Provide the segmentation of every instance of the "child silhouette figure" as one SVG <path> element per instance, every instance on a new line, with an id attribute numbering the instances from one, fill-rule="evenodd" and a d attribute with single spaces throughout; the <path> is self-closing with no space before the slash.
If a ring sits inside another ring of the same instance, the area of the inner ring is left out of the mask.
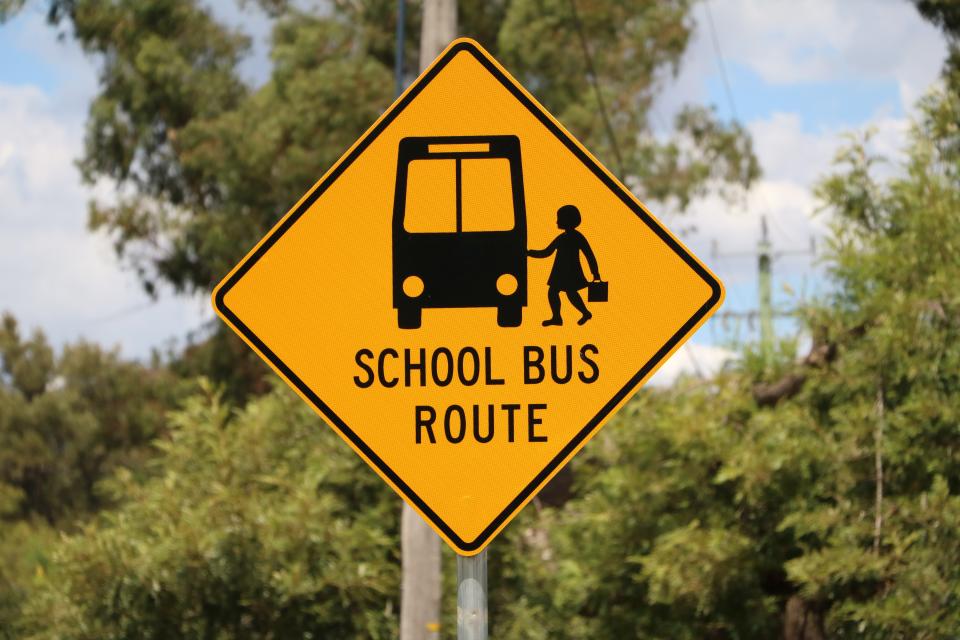
<path id="1" fill-rule="evenodd" d="M 580 211 L 574 205 L 564 205 L 557 210 L 557 227 L 563 230 L 544 250 L 528 250 L 526 255 L 536 258 L 547 258 L 556 251 L 556 255 L 548 281 L 548 300 L 553 316 L 542 322 L 543 326 L 562 326 L 560 291 L 565 292 L 570 303 L 582 313 L 577 325 L 583 325 L 593 317 L 578 291 L 588 286 L 581 264 L 580 255 L 581 251 L 586 258 L 594 280 L 601 280 L 595 256 L 586 238 L 576 229 L 581 223 Z"/>

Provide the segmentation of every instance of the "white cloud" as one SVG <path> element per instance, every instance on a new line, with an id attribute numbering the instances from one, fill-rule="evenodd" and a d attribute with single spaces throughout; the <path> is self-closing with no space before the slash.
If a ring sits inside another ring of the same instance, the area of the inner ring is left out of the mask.
<path id="1" fill-rule="evenodd" d="M 43 8 L 31 3 L 1 33 L 23 54 L 24 64 L 37 70 L 37 85 L 0 85 L 0 311 L 11 311 L 28 331 L 38 326 L 58 345 L 81 337 L 108 345 L 121 344 L 126 354 L 141 357 L 173 338 L 181 338 L 213 317 L 206 296 L 188 298 L 165 295 L 155 303 L 146 296 L 136 279 L 122 268 L 106 238 L 90 233 L 86 226 L 88 200 L 110 198 L 114 191 L 108 184 L 92 189 L 82 184 L 75 160 L 81 156 L 88 107 L 97 90 L 96 58 L 85 54 L 72 38 L 57 39 L 56 30 L 47 24 Z M 237 10 L 235 1 L 211 0 L 212 9 L 220 19 L 251 34 L 255 46 L 240 71 L 253 83 L 263 82 L 269 67 L 267 44 L 271 23 L 259 9 Z"/>
<path id="2" fill-rule="evenodd" d="M 843 132 L 834 130 L 824 130 L 817 134 L 803 132 L 800 114 L 794 113 L 775 113 L 770 118 L 749 122 L 748 129 L 753 139 L 754 149 L 762 168 L 765 180 L 787 180 L 802 185 L 810 185 L 820 175 L 829 168 Z"/>
<path id="3" fill-rule="evenodd" d="M 12 311 L 26 327 L 41 327 L 56 345 L 83 337 L 110 345 L 121 343 L 129 355 L 145 356 L 151 347 L 198 326 L 209 314 L 193 300 L 167 298 L 147 308 L 149 301 L 131 275 L 123 272 L 105 238 L 90 233 L 86 227 L 86 203 L 94 193 L 82 185 L 74 161 L 82 153 L 82 117 L 63 117 L 61 104 L 35 87 L 0 85 L 0 286 L 0 310 Z M 85 110 L 86 100 L 77 105 Z"/>
<path id="4" fill-rule="evenodd" d="M 718 64 L 708 29 L 707 2 L 715 25 L 725 62 L 745 65 L 770 85 L 848 81 L 852 79 L 893 80 L 898 86 L 902 108 L 906 111 L 937 77 L 946 54 L 945 40 L 936 27 L 923 19 L 909 2 L 898 0 L 848 0 L 829 2 L 821 0 L 705 0 L 694 5 L 695 30 L 678 78 L 668 83 L 668 91 L 658 102 L 659 110 L 669 114 L 685 102 L 702 102 L 706 96 L 705 79 L 718 73 Z"/>
<path id="5" fill-rule="evenodd" d="M 239 3 L 235 0 L 207 0 L 203 3 L 208 7 L 215 18 L 231 28 L 239 30 L 251 38 L 251 48 L 247 56 L 240 64 L 240 74 L 243 79 L 254 86 L 262 85 L 269 77 L 272 68 L 269 56 L 270 43 L 273 25 L 272 19 L 254 2 Z"/>
<path id="6" fill-rule="evenodd" d="M 693 375 L 708 378 L 720 370 L 723 365 L 736 357 L 736 353 L 724 348 L 691 342 L 687 342 L 668 360 L 661 367 L 650 380 L 649 384 L 655 386 L 670 386 L 682 375 Z"/>

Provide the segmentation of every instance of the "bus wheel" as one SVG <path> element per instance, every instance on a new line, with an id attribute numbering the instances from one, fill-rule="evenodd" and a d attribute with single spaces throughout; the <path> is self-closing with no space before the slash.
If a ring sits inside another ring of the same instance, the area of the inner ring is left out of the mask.
<path id="1" fill-rule="evenodd" d="M 497 314 L 497 322 L 500 327 L 517 327 L 521 325 L 522 319 L 522 306 L 518 304 L 511 304 L 498 307 Z"/>
<path id="2" fill-rule="evenodd" d="M 421 320 L 422 310 L 418 307 L 408 306 L 410 307 L 402 307 L 398 308 L 398 327 L 402 329 L 417 329 L 421 327 Z"/>

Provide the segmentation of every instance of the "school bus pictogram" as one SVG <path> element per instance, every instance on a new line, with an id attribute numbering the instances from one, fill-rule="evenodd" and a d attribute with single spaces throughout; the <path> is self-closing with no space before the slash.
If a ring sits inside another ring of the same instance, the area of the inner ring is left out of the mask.
<path id="1" fill-rule="evenodd" d="M 401 140 L 399 146 L 393 224 L 393 295 L 400 328 L 415 329 L 420 327 L 422 310 L 427 308 L 490 307 L 497 308 L 497 324 L 501 327 L 520 326 L 527 295 L 526 264 L 526 223 L 519 138 L 515 136 L 455 136 L 451 137 L 412 137 Z"/>

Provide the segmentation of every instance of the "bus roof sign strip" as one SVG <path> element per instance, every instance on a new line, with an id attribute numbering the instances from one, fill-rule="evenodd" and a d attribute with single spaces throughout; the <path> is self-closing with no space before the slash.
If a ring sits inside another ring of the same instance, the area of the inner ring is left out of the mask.
<path id="1" fill-rule="evenodd" d="M 462 162 L 460 158 L 455 159 L 455 186 L 456 218 L 456 233 L 462 233 L 463 229 L 463 217 L 462 194 Z"/>
<path id="2" fill-rule="evenodd" d="M 490 143 L 451 143 L 437 144 L 428 144 L 428 153 L 432 154 L 441 153 L 490 153 Z"/>

